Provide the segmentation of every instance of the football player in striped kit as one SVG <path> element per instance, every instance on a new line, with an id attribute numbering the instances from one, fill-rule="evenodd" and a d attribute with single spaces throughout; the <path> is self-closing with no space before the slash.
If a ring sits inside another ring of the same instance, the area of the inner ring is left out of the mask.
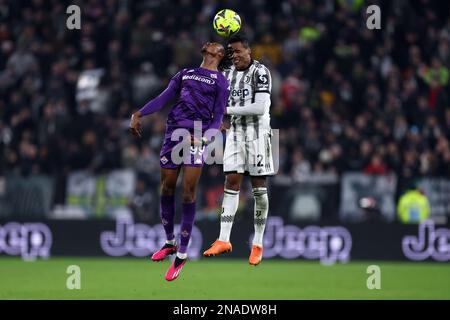
<path id="1" fill-rule="evenodd" d="M 229 54 L 232 60 L 232 66 L 223 72 L 230 84 L 230 94 L 225 114 L 231 115 L 231 126 L 227 133 L 223 162 L 224 172 L 226 176 L 221 218 L 221 228 L 219 238 L 204 252 L 204 256 L 212 256 L 232 251 L 230 236 L 235 214 L 238 208 L 240 187 L 245 174 L 250 176 L 255 203 L 254 210 L 254 225 L 255 231 L 249 261 L 250 265 L 257 265 L 261 262 L 263 251 L 263 238 L 269 205 L 267 191 L 266 177 L 275 174 L 272 155 L 271 138 L 272 132 L 270 124 L 271 86 L 271 74 L 267 67 L 252 58 L 248 40 L 244 37 L 236 35 L 230 38 L 228 45 Z"/>

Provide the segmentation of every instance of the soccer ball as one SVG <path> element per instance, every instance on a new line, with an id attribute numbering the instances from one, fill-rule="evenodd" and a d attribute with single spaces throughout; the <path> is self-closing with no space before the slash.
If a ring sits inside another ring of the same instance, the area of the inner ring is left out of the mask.
<path id="1" fill-rule="evenodd" d="M 240 30 L 241 24 L 241 19 L 239 15 L 235 11 L 228 9 L 223 9 L 216 14 L 213 21 L 213 26 L 217 34 L 224 37 L 228 37 L 236 33 Z"/>

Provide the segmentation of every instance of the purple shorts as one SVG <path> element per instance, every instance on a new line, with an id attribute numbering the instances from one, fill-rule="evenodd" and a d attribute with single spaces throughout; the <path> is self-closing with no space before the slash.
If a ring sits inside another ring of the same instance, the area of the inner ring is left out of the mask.
<path id="1" fill-rule="evenodd" d="M 185 135 L 181 136 L 178 133 L 179 141 L 172 141 L 172 134 L 178 128 L 166 127 L 165 137 L 160 153 L 160 168 L 176 169 L 183 165 L 185 166 L 202 167 L 204 163 L 204 153 L 206 149 L 206 146 L 195 146 L 191 145 L 191 140 L 190 135 L 194 135 L 194 129 L 180 128 L 186 131 Z M 188 136 L 187 137 L 187 142 L 185 137 L 183 140 L 183 136 Z"/>

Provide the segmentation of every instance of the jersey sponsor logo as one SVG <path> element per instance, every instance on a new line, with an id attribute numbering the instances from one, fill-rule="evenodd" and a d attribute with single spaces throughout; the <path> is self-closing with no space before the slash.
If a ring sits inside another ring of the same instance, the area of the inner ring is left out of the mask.
<path id="1" fill-rule="evenodd" d="M 192 74 L 194 75 L 184 75 L 182 78 L 183 82 L 185 80 L 193 80 L 197 81 L 211 85 L 215 84 L 215 81 L 209 78 L 196 75 Z"/>
<path id="2" fill-rule="evenodd" d="M 233 89 L 231 92 L 231 96 L 234 97 L 241 97 L 243 99 L 248 96 L 250 95 L 250 91 L 247 89 L 238 89 L 240 90 Z"/>

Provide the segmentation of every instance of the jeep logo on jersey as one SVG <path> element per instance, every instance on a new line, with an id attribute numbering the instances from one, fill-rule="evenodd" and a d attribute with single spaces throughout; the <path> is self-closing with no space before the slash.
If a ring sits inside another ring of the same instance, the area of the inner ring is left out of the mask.
<path id="1" fill-rule="evenodd" d="M 241 97 L 243 99 L 250 94 L 248 89 L 238 89 L 240 90 L 233 89 L 231 92 L 231 96 L 234 97 Z"/>
<path id="2" fill-rule="evenodd" d="M 182 80 L 193 80 L 197 81 L 211 85 L 215 84 L 215 81 L 209 78 L 200 76 L 193 74 L 191 75 L 184 75 L 182 78 Z"/>

